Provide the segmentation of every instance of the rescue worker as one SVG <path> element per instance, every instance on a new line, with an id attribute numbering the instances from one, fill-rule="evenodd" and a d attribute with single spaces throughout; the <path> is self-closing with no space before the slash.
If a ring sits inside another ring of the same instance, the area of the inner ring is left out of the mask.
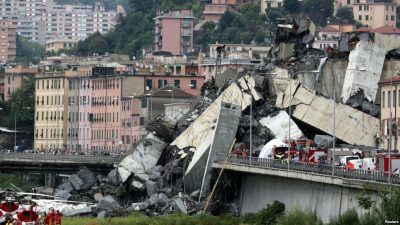
<path id="1" fill-rule="evenodd" d="M 64 215 L 58 210 L 57 209 L 55 216 L 55 221 L 56 225 L 61 225 L 61 217 Z"/>

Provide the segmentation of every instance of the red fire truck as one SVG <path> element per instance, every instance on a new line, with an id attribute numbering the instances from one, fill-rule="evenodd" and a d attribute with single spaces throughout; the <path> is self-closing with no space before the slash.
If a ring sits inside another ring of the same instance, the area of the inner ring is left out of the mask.
<path id="1" fill-rule="evenodd" d="M 304 161 L 312 163 L 317 163 L 320 158 L 320 157 L 325 156 L 328 150 L 327 148 L 319 147 L 318 148 L 313 140 L 303 139 L 298 139 L 300 140 L 292 141 L 291 144 L 291 154 L 292 156 L 292 151 L 296 151 L 298 152 L 300 161 Z"/>
<path id="2" fill-rule="evenodd" d="M 387 173 L 389 172 L 389 154 L 387 153 L 379 153 L 375 155 L 376 159 L 376 166 L 375 168 L 380 171 L 384 171 L 382 172 Z M 398 153 L 392 153 L 391 156 L 391 173 L 397 169 L 400 169 L 400 154 Z"/>

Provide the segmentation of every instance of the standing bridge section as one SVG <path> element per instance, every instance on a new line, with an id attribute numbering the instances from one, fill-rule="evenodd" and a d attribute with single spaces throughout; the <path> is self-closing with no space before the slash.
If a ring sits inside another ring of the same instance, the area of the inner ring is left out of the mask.
<path id="1" fill-rule="evenodd" d="M 387 190 L 391 187 L 395 186 L 400 187 L 400 178 L 396 176 L 389 179 L 385 173 L 378 171 L 350 170 L 340 167 L 334 167 L 334 174 L 332 177 L 332 165 L 326 165 L 312 164 L 301 162 L 290 162 L 289 164 L 285 161 L 281 160 L 249 158 L 234 155 L 218 154 L 211 167 L 233 171 L 241 179 L 241 187 L 239 199 L 239 208 L 241 214 L 257 212 L 271 203 L 276 200 L 284 203 L 288 209 L 293 208 L 311 209 L 326 223 L 332 217 L 336 217 L 349 209 L 354 208 L 361 214 L 363 210 L 359 207 L 357 198 L 362 190 L 366 188 L 372 191 L 371 198 L 379 203 L 378 192 Z"/>
<path id="2" fill-rule="evenodd" d="M 72 174 L 79 171 L 80 167 L 85 166 L 94 172 L 105 174 L 109 173 L 114 168 L 122 161 L 123 157 L 119 156 L 118 157 L 104 156 L 92 156 L 70 155 L 62 155 L 23 153 L 12 153 L 8 154 L 0 154 L 0 172 L 46 172 L 55 173 Z"/>

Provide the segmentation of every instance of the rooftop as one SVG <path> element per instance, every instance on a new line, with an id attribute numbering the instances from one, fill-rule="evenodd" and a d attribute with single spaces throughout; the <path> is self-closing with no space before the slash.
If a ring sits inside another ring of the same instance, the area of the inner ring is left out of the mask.
<path id="1" fill-rule="evenodd" d="M 176 98 L 191 98 L 195 96 L 193 95 L 192 95 L 180 89 L 168 85 L 158 89 L 153 89 L 149 91 L 142 95 L 138 96 L 140 98 L 144 98 L 152 96 L 153 97 L 158 97 L 162 98 L 165 97 L 169 98 L 172 97 L 171 92 L 172 90 L 173 94 L 173 97 Z"/>
<path id="2" fill-rule="evenodd" d="M 391 77 L 390 77 L 383 80 L 378 83 L 380 87 L 381 86 L 389 84 L 390 86 L 390 83 L 400 83 L 400 76 L 396 75 Z"/>

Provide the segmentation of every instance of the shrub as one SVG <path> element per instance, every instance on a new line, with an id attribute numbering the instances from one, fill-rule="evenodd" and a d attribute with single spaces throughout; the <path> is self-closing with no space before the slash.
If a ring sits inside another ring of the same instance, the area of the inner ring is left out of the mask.
<path id="1" fill-rule="evenodd" d="M 285 206 L 282 202 L 274 201 L 271 206 L 268 203 L 267 207 L 254 214 L 248 214 L 243 217 L 242 220 L 244 223 L 256 225 L 274 225 L 276 221 L 276 219 L 282 215 L 284 215 L 283 214 L 285 210 Z"/>
<path id="2" fill-rule="evenodd" d="M 310 210 L 303 210 L 296 208 L 286 213 L 281 218 L 280 216 L 277 220 L 276 225 L 322 225 L 322 221 L 321 220 L 317 218 L 316 214 L 314 213 Z"/>

